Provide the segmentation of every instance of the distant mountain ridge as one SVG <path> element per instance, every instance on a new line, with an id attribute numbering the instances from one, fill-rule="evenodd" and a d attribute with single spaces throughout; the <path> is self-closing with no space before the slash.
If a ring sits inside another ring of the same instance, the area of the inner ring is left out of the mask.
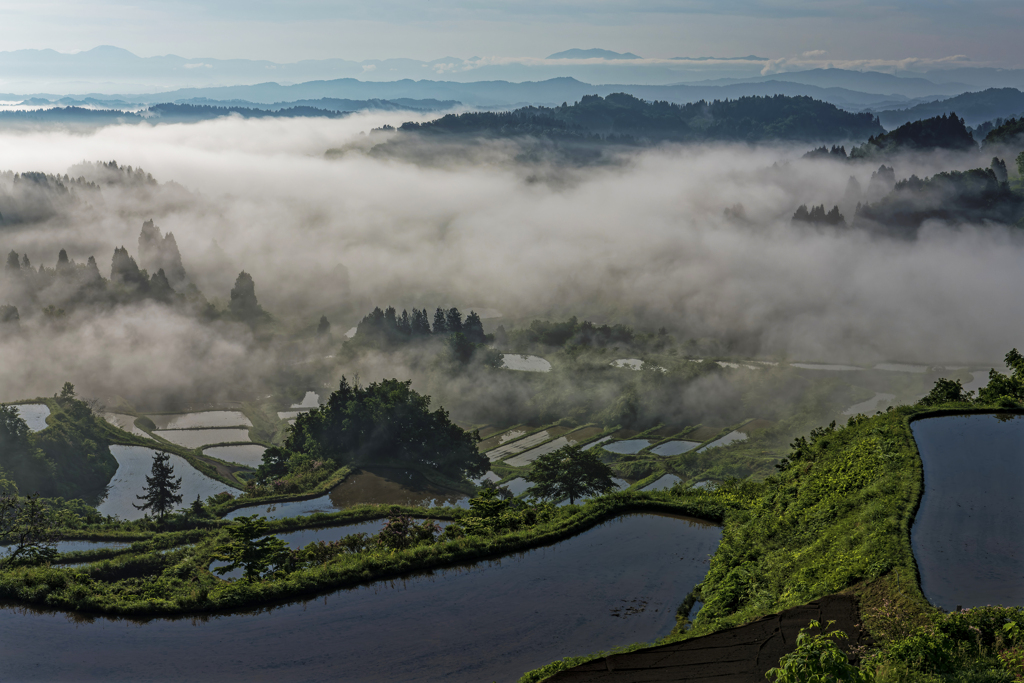
<path id="1" fill-rule="evenodd" d="M 991 88 L 983 91 L 965 93 L 939 101 L 918 104 L 910 108 L 879 111 L 877 113 L 883 126 L 891 128 L 913 121 L 955 112 L 959 116 L 969 125 L 973 126 L 999 118 L 1005 119 L 1024 114 L 1024 92 L 1014 88 Z"/>
<path id="2" fill-rule="evenodd" d="M 585 49 L 574 48 L 550 55 L 545 58 L 550 60 L 563 59 L 591 59 L 595 58 L 606 59 L 641 59 L 641 57 L 632 53 L 620 53 L 608 50 L 595 48 Z"/>

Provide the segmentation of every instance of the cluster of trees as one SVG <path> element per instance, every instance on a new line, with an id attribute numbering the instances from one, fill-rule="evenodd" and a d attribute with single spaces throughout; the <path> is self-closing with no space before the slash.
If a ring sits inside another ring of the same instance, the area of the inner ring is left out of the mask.
<path id="1" fill-rule="evenodd" d="M 1024 219 L 1024 197 L 1008 186 L 1006 166 L 1002 160 L 994 159 L 990 167 L 959 171 L 942 172 L 925 180 L 914 175 L 896 183 L 891 193 L 876 203 L 858 206 L 855 223 L 863 225 L 868 221 L 899 230 L 915 230 L 926 220 L 935 219 L 955 223 L 991 221 L 1012 225 Z"/>
<path id="2" fill-rule="evenodd" d="M 45 221 L 77 205 L 83 196 L 87 198 L 99 191 L 99 187 L 83 177 L 73 178 L 66 174 L 62 176 L 35 172 L 15 173 L 8 171 L 0 174 L 0 225 L 11 225 Z"/>
<path id="3" fill-rule="evenodd" d="M 528 328 L 517 329 L 506 333 L 502 325 L 495 333 L 498 345 L 506 345 L 513 351 L 524 351 L 554 347 L 608 348 L 616 347 L 655 352 L 663 351 L 675 342 L 663 327 L 656 334 L 640 333 L 625 325 L 598 325 L 586 320 L 580 321 L 574 316 L 563 322 L 533 320 Z"/>
<path id="4" fill-rule="evenodd" d="M 143 224 L 139 239 L 139 255 L 142 267 L 124 246 L 114 248 L 109 279 L 103 278 L 94 255 L 84 263 L 77 263 L 61 248 L 54 268 L 34 267 L 28 255 L 9 251 L 4 266 L 4 274 L 12 300 L 39 309 L 51 317 L 63 317 L 66 311 L 81 305 L 115 305 L 148 300 L 178 306 L 206 319 L 213 319 L 220 315 L 195 285 L 189 282 L 174 236 L 170 231 L 164 236 L 150 219 Z M 231 292 L 228 314 L 235 319 L 250 323 L 262 321 L 269 317 L 257 301 L 254 281 L 244 270 L 239 275 Z M 5 302 L 0 310 L 0 324 L 18 322 L 22 317 L 15 303 Z"/>
<path id="5" fill-rule="evenodd" d="M 976 398 L 973 392 L 965 391 L 960 380 L 938 379 L 931 391 L 917 403 L 921 405 L 939 405 L 949 403 L 967 403 L 976 401 L 985 404 L 999 404 L 1017 408 L 1024 400 L 1024 356 L 1015 348 L 1006 354 L 1004 361 L 1011 372 L 1007 376 L 993 369 L 989 370 L 989 383 L 980 389 Z"/>
<path id="6" fill-rule="evenodd" d="M 833 145 L 830 150 L 827 146 L 819 147 L 808 152 L 803 155 L 803 159 L 828 158 L 838 158 L 844 160 L 848 159 L 845 146 L 837 146 Z"/>
<path id="7" fill-rule="evenodd" d="M 986 146 L 999 144 L 1006 145 L 1019 145 L 1024 146 L 1024 115 L 1020 118 L 1011 118 L 1005 121 L 998 120 L 996 127 L 992 128 L 985 136 L 983 141 Z"/>
<path id="8" fill-rule="evenodd" d="M 17 406 L 0 405 L 0 479 L 8 478 L 23 493 L 36 493 L 48 497 L 56 497 L 94 499 L 102 493 L 117 469 L 117 465 L 89 404 L 76 398 L 73 385 L 66 382 L 59 396 L 55 396 L 50 405 L 56 408 L 51 414 L 48 427 L 38 432 L 30 432 L 24 420 L 19 416 Z"/>
<path id="9" fill-rule="evenodd" d="M 861 159 L 883 154 L 889 154 L 904 151 L 941 149 L 960 151 L 976 149 L 977 144 L 962 118 L 957 117 L 955 113 L 906 123 L 889 132 L 875 136 L 871 136 L 866 143 L 852 149 L 849 156 L 850 159 Z"/>
<path id="10" fill-rule="evenodd" d="M 836 140 L 865 137 L 882 133 L 883 129 L 873 115 L 848 113 L 830 104 L 807 97 L 772 96 L 696 102 L 682 105 L 661 101 L 648 102 L 623 92 L 606 96 L 585 96 L 572 106 L 565 103 L 559 107 L 525 107 L 509 112 L 479 112 L 450 115 L 424 123 L 404 123 L 399 130 L 419 133 L 506 137 L 519 136 L 542 136 L 554 139 L 574 139 L 592 141 L 609 141 L 629 144 L 668 141 L 726 140 L 754 142 L 768 140 Z"/>
<path id="11" fill-rule="evenodd" d="M 482 344 L 492 341 L 494 337 L 485 334 L 480 316 L 472 310 L 464 320 L 460 311 L 456 308 L 445 309 L 438 307 L 431 318 L 427 310 L 413 308 L 411 314 L 405 309 L 399 315 L 394 307 L 390 306 L 383 310 L 377 307 L 363 318 L 358 326 L 354 341 L 375 346 L 392 346 L 433 338 L 445 338 L 453 334 L 461 334 L 472 344 Z"/>
<path id="12" fill-rule="evenodd" d="M 799 222 L 835 226 L 846 226 L 845 217 L 840 212 L 838 206 L 835 206 L 830 210 L 826 212 L 824 205 L 813 206 L 808 210 L 807 205 L 800 205 L 792 217 L 792 222 Z"/>
<path id="13" fill-rule="evenodd" d="M 477 451 L 478 434 L 464 430 L 453 423 L 444 409 L 429 410 L 430 398 L 410 389 L 411 382 L 391 379 L 373 383 L 366 387 L 350 383 L 343 377 L 339 387 L 320 408 L 299 415 L 282 449 L 268 449 L 258 473 L 258 479 L 265 482 L 299 471 L 311 460 L 332 462 L 336 466 L 388 466 L 423 471 L 433 471 L 457 480 L 467 476 L 480 476 L 487 471 L 488 459 Z"/>

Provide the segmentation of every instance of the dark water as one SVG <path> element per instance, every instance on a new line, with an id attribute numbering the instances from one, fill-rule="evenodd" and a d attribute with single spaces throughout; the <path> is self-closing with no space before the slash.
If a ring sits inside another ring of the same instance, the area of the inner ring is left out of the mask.
<path id="1" fill-rule="evenodd" d="M 304 603 L 292 604 L 260 614 L 213 617 L 207 621 L 155 620 L 141 624 L 102 619 L 76 623 L 67 614 L 29 613 L 13 608 L 0 608 L 0 678 L 12 681 L 367 681 L 514 681 L 524 672 L 565 656 L 586 653 L 668 635 L 673 626 L 675 611 L 693 585 L 702 580 L 720 537 L 720 529 L 702 522 L 660 515 L 629 515 L 612 521 L 557 544 L 493 562 L 339 592 Z"/>
<path id="2" fill-rule="evenodd" d="M 237 509 L 226 515 L 224 519 L 232 519 L 257 513 L 270 519 L 281 519 L 287 517 L 307 515 L 317 512 L 334 512 L 360 504 L 377 504 L 434 507 L 449 506 L 467 508 L 469 497 L 463 493 L 442 489 L 431 484 L 420 475 L 402 470 L 381 469 L 372 472 L 363 471 L 349 477 L 325 495 L 307 500 L 251 506 Z"/>
<path id="3" fill-rule="evenodd" d="M 935 417 L 915 422 L 911 426 L 924 464 L 924 495 L 912 528 L 912 546 L 921 576 L 922 591 L 932 604 L 947 610 L 971 606 L 1024 604 L 1024 417 L 985 415 Z"/>

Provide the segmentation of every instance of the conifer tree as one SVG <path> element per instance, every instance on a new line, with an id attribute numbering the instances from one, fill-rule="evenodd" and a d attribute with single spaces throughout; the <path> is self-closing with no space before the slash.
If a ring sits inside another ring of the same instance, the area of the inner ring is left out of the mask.
<path id="1" fill-rule="evenodd" d="M 143 495 L 135 497 L 140 500 L 147 501 L 142 505 L 133 505 L 136 509 L 154 511 L 159 521 L 178 504 L 182 502 L 182 496 L 175 493 L 180 489 L 182 480 L 180 476 L 176 481 L 173 477 L 173 467 L 170 463 L 170 456 L 165 452 L 159 452 L 154 455 L 151 471 L 152 475 L 145 477 L 147 485 L 143 490 Z"/>

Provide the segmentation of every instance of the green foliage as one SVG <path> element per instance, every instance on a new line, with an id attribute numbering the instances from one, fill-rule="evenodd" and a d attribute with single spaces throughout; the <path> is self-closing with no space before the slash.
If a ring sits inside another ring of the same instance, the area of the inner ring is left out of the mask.
<path id="1" fill-rule="evenodd" d="M 768 670 L 766 677 L 777 683 L 871 683 L 874 679 L 873 675 L 849 663 L 847 655 L 838 646 L 838 641 L 848 638 L 843 631 L 827 629 L 834 623 L 830 621 L 823 630 L 818 621 L 810 621 L 808 628 L 801 628 L 796 640 L 796 649 L 780 658 L 779 667 Z M 812 635 L 814 630 L 821 631 Z"/>
<path id="2" fill-rule="evenodd" d="M 567 445 L 553 452 L 539 456 L 533 463 L 526 479 L 535 485 L 528 490 L 531 495 L 544 499 L 557 501 L 568 497 L 572 505 L 577 499 L 592 495 L 599 495 L 615 488 L 612 478 L 612 471 L 607 464 L 602 463 L 597 453 L 593 451 L 584 451 L 579 445 Z"/>
<path id="3" fill-rule="evenodd" d="M 576 104 L 557 107 L 525 107 L 509 112 L 480 112 L 450 115 L 426 123 L 404 123 L 399 130 L 435 135 L 447 134 L 544 137 L 555 140 L 639 144 L 664 141 L 724 140 L 754 142 L 779 139 L 810 140 L 863 138 L 884 131 L 872 114 L 850 114 L 830 104 L 800 96 L 743 97 L 732 100 L 703 101 L 679 105 L 663 101 L 647 102 L 623 92 L 603 97 L 593 95 L 584 96 Z"/>
<path id="4" fill-rule="evenodd" d="M 434 520 L 424 520 L 418 523 L 409 515 L 391 515 L 377 537 L 378 544 L 383 547 L 391 549 L 400 550 L 424 543 L 432 543 L 440 531 L 439 525 Z"/>
<path id="5" fill-rule="evenodd" d="M 985 403 L 1013 407 L 1024 401 L 1024 357 L 1014 347 L 1005 357 L 1005 363 L 1011 370 L 1011 375 L 1004 375 L 991 368 L 989 374 L 989 381 L 987 385 L 979 390 L 979 401 Z"/>
<path id="6" fill-rule="evenodd" d="M 1024 141 L 1024 116 L 1019 119 L 1015 118 L 1011 118 L 989 132 L 984 139 L 985 146 L 997 144 L 1012 144 Z"/>
<path id="7" fill-rule="evenodd" d="M 285 445 L 285 449 L 317 459 L 328 459 L 340 466 L 384 465 L 437 472 L 453 478 L 483 475 L 489 464 L 488 459 L 477 451 L 478 436 L 453 424 L 444 409 L 429 412 L 430 397 L 421 395 L 409 388 L 411 383 L 393 379 L 371 384 L 366 388 L 350 384 L 343 378 L 338 391 L 334 392 L 324 406 L 299 416 Z"/>
<path id="8" fill-rule="evenodd" d="M 864 158 L 883 153 L 887 154 L 911 150 L 928 150 L 935 149 L 968 150 L 976 148 L 976 142 L 962 119 L 952 113 L 906 123 L 889 132 L 869 138 L 868 142 L 851 150 L 850 158 Z"/>
<path id="9" fill-rule="evenodd" d="M 960 380 L 952 380 L 941 378 L 936 381 L 932 390 L 924 397 L 919 400 L 918 404 L 924 406 L 938 405 L 948 403 L 960 403 L 972 401 L 974 392 L 965 392 Z"/>
<path id="10" fill-rule="evenodd" d="M 145 477 L 147 485 L 143 490 L 143 495 L 135 497 L 146 502 L 142 505 L 132 505 L 139 510 L 152 510 L 156 515 L 158 520 L 162 520 L 166 514 L 182 501 L 182 496 L 176 493 L 180 489 L 182 480 L 180 476 L 176 481 L 173 477 L 173 466 L 169 464 L 170 456 L 165 452 L 154 453 L 151 474 Z"/>
<path id="11" fill-rule="evenodd" d="M 240 517 L 226 530 L 233 541 L 218 548 L 214 554 L 215 558 L 228 563 L 214 570 L 221 575 L 240 567 L 243 569 L 243 580 L 250 581 L 261 579 L 274 568 L 284 563 L 289 555 L 287 544 L 274 536 L 269 535 L 266 519 L 256 514 L 246 517 Z"/>
<path id="12" fill-rule="evenodd" d="M 57 554 L 55 547 L 61 525 L 60 518 L 53 509 L 37 496 L 30 496 L 23 499 L 13 495 L 0 495 L 0 546 L 4 546 L 0 555 L 0 568 L 22 562 L 51 561 Z"/>

